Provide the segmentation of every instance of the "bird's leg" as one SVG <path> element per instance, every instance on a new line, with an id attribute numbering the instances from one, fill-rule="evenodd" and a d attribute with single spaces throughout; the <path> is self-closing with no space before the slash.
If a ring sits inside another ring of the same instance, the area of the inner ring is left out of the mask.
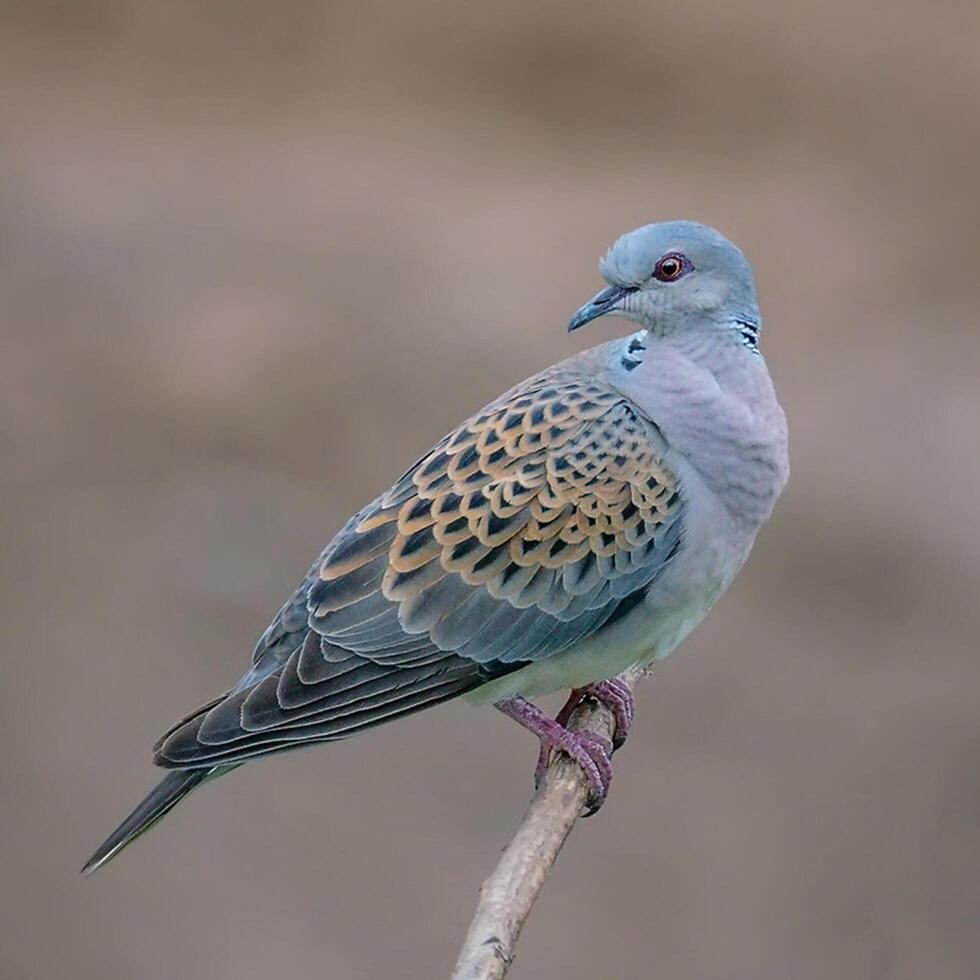
<path id="1" fill-rule="evenodd" d="M 613 714 L 615 722 L 613 737 L 613 750 L 620 748 L 625 741 L 631 726 L 634 714 L 634 700 L 632 692 L 626 684 L 617 678 L 608 680 L 572 690 L 568 699 L 555 717 L 555 721 L 564 728 L 575 709 L 586 699 L 591 697 L 606 706 Z M 539 784 L 550 762 L 552 750 L 542 739 L 535 771 L 535 786 Z"/>
<path id="2" fill-rule="evenodd" d="M 594 813 L 602 804 L 607 796 L 613 773 L 611 761 L 612 744 L 600 735 L 586 731 L 571 731 L 556 719 L 552 719 L 531 702 L 518 695 L 494 703 L 497 708 L 537 736 L 547 757 L 555 750 L 564 752 L 581 767 L 586 777 L 590 790 L 587 805 L 588 814 Z"/>

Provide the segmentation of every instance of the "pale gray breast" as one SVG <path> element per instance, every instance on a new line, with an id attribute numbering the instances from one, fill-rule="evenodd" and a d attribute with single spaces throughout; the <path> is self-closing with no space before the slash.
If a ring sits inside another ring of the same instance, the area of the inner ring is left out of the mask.
<path id="1" fill-rule="evenodd" d="M 767 519 L 788 477 L 786 422 L 763 358 L 723 335 L 708 332 L 682 337 L 647 338 L 641 361 L 626 371 L 618 361 L 610 368 L 617 376 L 617 384 L 659 427 L 669 445 L 688 460 L 739 523 L 753 531 Z"/>

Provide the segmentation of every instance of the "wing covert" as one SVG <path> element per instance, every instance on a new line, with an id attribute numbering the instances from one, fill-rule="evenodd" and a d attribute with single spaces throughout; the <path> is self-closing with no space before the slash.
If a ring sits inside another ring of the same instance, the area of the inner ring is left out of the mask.
<path id="1" fill-rule="evenodd" d="M 328 641 L 380 661 L 409 664 L 443 650 L 481 662 L 515 663 L 548 656 L 576 642 L 603 624 L 625 598 L 646 586 L 661 572 L 680 544 L 682 502 L 678 482 L 662 461 L 667 447 L 657 427 L 612 386 L 577 373 L 552 369 L 513 389 L 450 434 L 369 507 L 347 524 L 324 554 L 318 580 L 309 591 L 310 626 Z M 419 636 L 423 646 L 406 645 L 404 655 L 390 644 Z"/>

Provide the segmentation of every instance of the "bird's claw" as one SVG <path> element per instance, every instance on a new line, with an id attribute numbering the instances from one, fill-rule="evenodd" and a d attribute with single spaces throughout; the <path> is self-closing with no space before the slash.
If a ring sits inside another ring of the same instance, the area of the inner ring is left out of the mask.
<path id="1" fill-rule="evenodd" d="M 624 740 L 632 720 L 633 703 L 631 690 L 621 682 L 614 680 L 575 690 L 556 717 L 552 719 L 524 697 L 517 695 L 496 702 L 496 707 L 538 737 L 540 745 L 534 776 L 535 787 L 539 788 L 555 752 L 563 752 L 579 765 L 590 788 L 583 816 L 594 814 L 605 801 L 611 783 L 613 771 L 611 759 L 612 753 Z M 615 716 L 615 727 L 613 740 L 593 731 L 568 729 L 568 724 L 575 709 L 584 699 L 590 697 L 608 706 Z"/>
<path id="2" fill-rule="evenodd" d="M 620 679 L 615 678 L 597 682 L 581 688 L 573 689 L 568 699 L 556 716 L 555 721 L 565 728 L 575 709 L 586 699 L 590 699 L 607 707 L 613 714 L 615 725 L 613 736 L 613 748 L 618 749 L 625 743 L 634 718 L 634 698 L 630 687 Z M 539 770 L 541 766 L 541 759 L 539 755 Z"/>
<path id="3" fill-rule="evenodd" d="M 542 737 L 537 766 L 535 770 L 535 787 L 539 788 L 555 751 L 564 752 L 582 769 L 589 787 L 589 791 L 582 817 L 589 816 L 598 811 L 607 797 L 613 774 L 612 761 L 613 743 L 602 735 L 589 731 L 575 731 L 561 728 L 560 733 L 546 739 Z"/>
<path id="4" fill-rule="evenodd" d="M 626 683 L 617 678 L 613 678 L 592 684 L 580 692 L 583 697 L 589 697 L 606 706 L 613 714 L 615 722 L 613 737 L 613 749 L 619 749 L 625 742 L 632 724 L 634 715 L 634 700 L 632 692 Z"/>
<path id="5" fill-rule="evenodd" d="M 542 737 L 534 777 L 535 789 L 539 788 L 556 749 L 564 752 L 580 765 L 589 783 L 590 793 L 583 817 L 596 812 L 605 800 L 612 777 L 611 754 L 623 745 L 630 729 L 634 714 L 634 701 L 631 689 L 617 677 L 574 690 L 555 718 L 555 722 L 568 737 L 568 741 L 549 732 L 548 737 Z M 575 709 L 586 699 L 591 699 L 607 707 L 613 713 L 615 724 L 612 741 L 592 732 L 584 731 L 572 732 L 566 727 Z"/>

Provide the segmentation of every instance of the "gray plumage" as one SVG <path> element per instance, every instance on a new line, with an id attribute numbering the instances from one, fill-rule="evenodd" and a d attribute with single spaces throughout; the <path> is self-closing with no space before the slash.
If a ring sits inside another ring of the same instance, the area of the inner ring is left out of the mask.
<path id="1" fill-rule="evenodd" d="M 155 763 L 189 775 L 167 778 L 96 853 L 85 869 L 96 868 L 201 781 L 251 758 L 315 742 L 336 740 L 465 693 L 480 702 L 574 687 L 611 677 L 629 665 L 666 656 L 724 592 L 741 566 L 788 476 L 785 421 L 757 344 L 761 324 L 750 267 L 739 250 L 714 230 L 687 221 L 648 225 L 618 239 L 600 264 L 608 286 L 572 318 L 570 330 L 608 313 L 630 318 L 640 332 L 575 355 L 513 388 L 446 436 L 383 494 L 352 518 L 321 554 L 256 646 L 251 667 L 228 693 L 177 724 L 156 743 Z"/>

